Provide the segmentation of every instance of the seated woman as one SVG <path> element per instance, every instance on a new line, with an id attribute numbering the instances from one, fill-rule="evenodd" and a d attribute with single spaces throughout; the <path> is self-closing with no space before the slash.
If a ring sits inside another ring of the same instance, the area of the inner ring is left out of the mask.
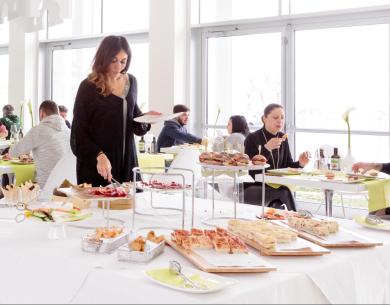
<path id="1" fill-rule="evenodd" d="M 352 165 L 352 171 L 356 173 L 360 172 L 361 173 L 371 172 L 372 175 L 377 175 L 377 171 L 379 171 L 390 175 L 390 163 L 373 163 L 363 162 L 359 162 Z M 390 215 L 390 207 L 386 207 L 388 208 L 381 209 L 376 211 L 370 212 L 370 214 L 374 214 L 378 216 Z"/>
<path id="2" fill-rule="evenodd" d="M 255 155 L 260 154 L 266 157 L 270 165 L 269 169 L 273 169 L 290 167 L 295 168 L 304 167 L 309 161 L 309 153 L 305 152 L 300 155 L 298 161 L 293 161 L 288 143 L 287 136 L 281 132 L 285 122 L 285 116 L 283 106 L 278 104 L 270 104 L 264 109 L 264 113 L 262 117 L 263 127 L 259 130 L 249 134 L 245 141 L 245 152 L 251 158 Z M 294 198 L 289 188 L 285 186 L 281 186 L 277 189 L 266 184 L 265 191 L 265 205 L 280 208 L 283 203 L 289 210 L 296 210 Z M 262 187 L 261 183 L 256 182 L 244 184 L 244 201 L 250 204 L 261 205 L 262 191 Z M 255 174 L 261 173 L 261 171 L 250 171 L 250 175 L 255 179 Z"/>
<path id="3" fill-rule="evenodd" d="M 231 145 L 233 149 L 244 145 L 245 138 L 247 137 L 250 132 L 249 133 L 249 128 L 245 117 L 241 115 L 234 115 L 232 116 L 231 116 L 228 122 L 227 129 L 229 136 L 226 138 L 226 142 Z"/>

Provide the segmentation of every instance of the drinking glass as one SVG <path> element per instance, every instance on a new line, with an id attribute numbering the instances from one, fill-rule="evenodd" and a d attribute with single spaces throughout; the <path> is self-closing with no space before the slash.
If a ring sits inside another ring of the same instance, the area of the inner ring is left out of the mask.
<path id="1" fill-rule="evenodd" d="M 18 140 L 18 133 L 19 129 L 17 125 L 18 124 L 12 124 L 10 128 L 11 137 L 10 135 L 11 140 L 16 141 Z"/>

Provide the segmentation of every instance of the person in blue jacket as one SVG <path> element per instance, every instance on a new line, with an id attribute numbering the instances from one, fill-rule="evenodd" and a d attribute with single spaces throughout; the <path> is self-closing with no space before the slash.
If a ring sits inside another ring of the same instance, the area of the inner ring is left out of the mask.
<path id="1" fill-rule="evenodd" d="M 181 113 L 175 118 L 164 122 L 164 126 L 161 131 L 158 138 L 157 144 L 158 152 L 162 148 L 169 147 L 186 143 L 195 143 L 204 144 L 207 140 L 198 137 L 188 132 L 185 126 L 187 125 L 190 113 L 190 109 L 184 105 L 178 104 L 173 107 L 173 113 Z"/>

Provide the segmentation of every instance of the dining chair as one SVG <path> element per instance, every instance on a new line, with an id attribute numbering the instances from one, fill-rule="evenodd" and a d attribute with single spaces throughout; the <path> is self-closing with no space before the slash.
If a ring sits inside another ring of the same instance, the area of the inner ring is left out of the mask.
<path id="1" fill-rule="evenodd" d="M 60 185 L 65 178 L 73 184 L 77 184 L 76 167 L 76 158 L 71 151 L 67 152 L 57 163 L 51 172 L 43 188 L 39 197 L 40 200 L 50 200 L 54 189 Z"/>

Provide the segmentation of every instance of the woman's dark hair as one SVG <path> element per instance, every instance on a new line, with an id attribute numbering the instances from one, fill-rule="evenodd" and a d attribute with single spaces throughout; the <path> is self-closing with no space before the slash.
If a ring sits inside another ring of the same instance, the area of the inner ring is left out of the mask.
<path id="1" fill-rule="evenodd" d="M 122 50 L 128 55 L 126 65 L 121 72 L 122 74 L 126 73 L 129 67 L 131 60 L 131 50 L 129 45 L 125 37 L 121 36 L 106 36 L 102 41 L 96 53 L 93 61 L 92 72 L 88 77 L 89 81 L 95 84 L 100 91 L 99 93 L 104 96 L 108 96 L 111 92 L 111 88 L 108 84 L 106 75 L 108 68 L 112 61 L 118 53 Z"/>
<path id="2" fill-rule="evenodd" d="M 264 123 L 263 118 L 263 117 L 267 117 L 274 109 L 280 108 L 284 109 L 284 107 L 282 105 L 274 103 L 268 105 L 264 108 L 264 112 L 262 118 L 263 123 Z"/>
<path id="3" fill-rule="evenodd" d="M 230 119 L 232 123 L 232 133 L 240 133 L 244 135 L 245 137 L 250 133 L 249 128 L 245 117 L 241 115 L 233 115 L 235 116 L 231 116 Z"/>

